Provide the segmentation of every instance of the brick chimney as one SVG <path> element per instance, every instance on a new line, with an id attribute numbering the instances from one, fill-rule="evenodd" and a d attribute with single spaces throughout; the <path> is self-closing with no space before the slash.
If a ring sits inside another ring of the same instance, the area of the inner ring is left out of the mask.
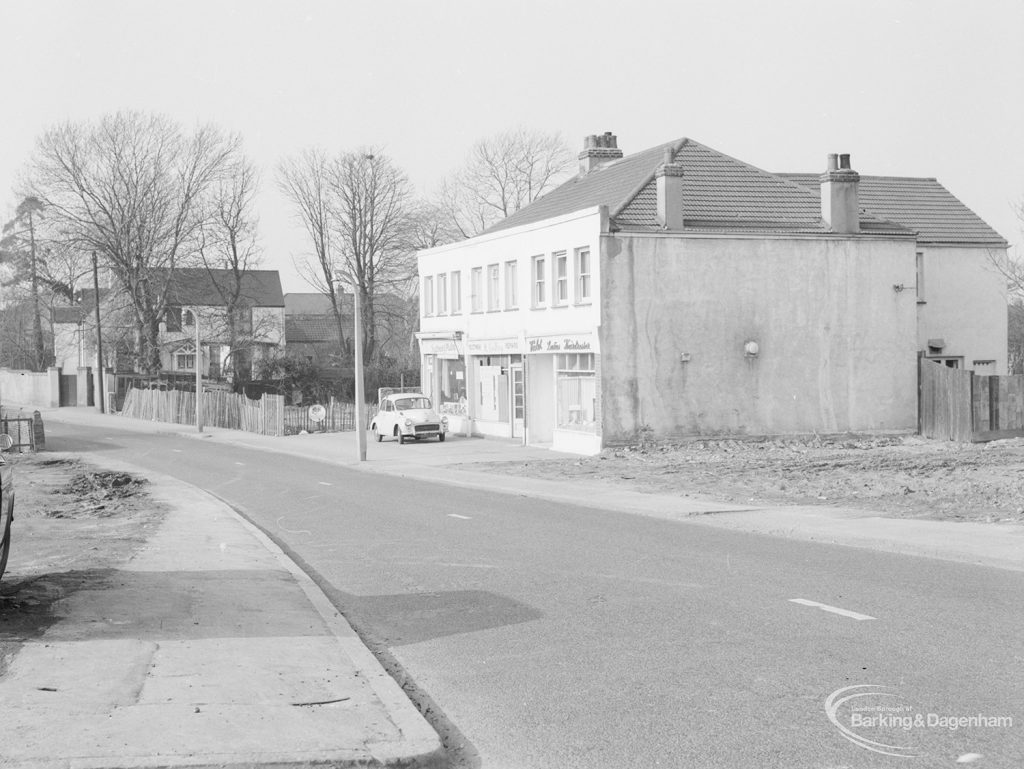
<path id="1" fill-rule="evenodd" d="M 822 217 L 832 232 L 850 234 L 859 232 L 859 214 L 860 210 L 858 195 L 859 174 L 850 168 L 850 154 L 828 154 L 827 171 L 820 177 L 821 211 Z"/>
<path id="2" fill-rule="evenodd" d="M 583 176 L 592 171 L 613 161 L 623 157 L 623 151 L 617 148 L 617 137 L 610 132 L 606 132 L 601 135 L 592 135 L 585 137 L 583 151 L 578 155 L 579 163 L 579 175 Z"/>
<path id="3" fill-rule="evenodd" d="M 674 230 L 683 229 L 683 178 L 684 174 L 682 165 L 675 161 L 674 149 L 670 147 L 665 150 L 663 163 L 656 168 L 655 175 L 657 194 L 657 220 L 665 229 Z"/>

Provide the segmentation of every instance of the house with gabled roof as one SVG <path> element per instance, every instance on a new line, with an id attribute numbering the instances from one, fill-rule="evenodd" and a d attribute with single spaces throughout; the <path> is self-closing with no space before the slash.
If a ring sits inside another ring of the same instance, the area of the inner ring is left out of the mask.
<path id="1" fill-rule="evenodd" d="M 829 155 L 821 174 L 770 173 L 685 137 L 626 157 L 611 134 L 587 137 L 577 176 L 474 238 L 418 253 L 421 301 L 420 342 L 424 388 L 471 434 L 511 437 L 561 450 L 591 453 L 649 431 L 658 436 L 764 435 L 820 432 L 913 430 L 917 422 L 917 356 L 935 357 L 947 366 L 1006 373 L 1006 309 L 1004 280 L 992 261 L 1005 257 L 1007 242 L 935 180 L 858 175 L 846 155 Z"/>

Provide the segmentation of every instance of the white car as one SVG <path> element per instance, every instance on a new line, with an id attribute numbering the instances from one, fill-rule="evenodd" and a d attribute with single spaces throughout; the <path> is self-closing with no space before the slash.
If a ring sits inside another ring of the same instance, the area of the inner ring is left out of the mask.
<path id="1" fill-rule="evenodd" d="M 395 437 L 402 445 L 409 439 L 421 440 L 421 438 L 436 437 L 443 442 L 446 437 L 448 417 L 441 416 L 433 409 L 430 399 L 420 393 L 391 393 L 382 398 L 378 406 L 377 414 L 373 417 L 370 428 L 378 443 L 386 436 Z"/>

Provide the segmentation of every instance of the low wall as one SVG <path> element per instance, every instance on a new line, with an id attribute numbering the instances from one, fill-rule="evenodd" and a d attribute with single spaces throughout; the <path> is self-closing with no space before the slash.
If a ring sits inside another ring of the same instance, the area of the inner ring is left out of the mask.
<path id="1" fill-rule="evenodd" d="M 46 372 L 41 373 L 0 368 L 0 404 L 54 408 L 60 406 L 59 368 L 51 368 Z"/>

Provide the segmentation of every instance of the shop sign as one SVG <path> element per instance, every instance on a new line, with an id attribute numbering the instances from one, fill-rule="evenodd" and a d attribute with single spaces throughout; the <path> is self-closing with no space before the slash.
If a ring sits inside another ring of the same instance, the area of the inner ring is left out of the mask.
<path id="1" fill-rule="evenodd" d="M 449 339 L 420 339 L 419 342 L 421 352 L 426 355 L 439 355 L 446 356 L 451 355 L 458 356 L 461 354 L 459 349 L 455 340 Z"/>
<path id="2" fill-rule="evenodd" d="M 589 334 L 546 335 L 526 338 L 528 353 L 566 353 L 575 352 L 586 353 L 597 352 L 596 336 Z"/>
<path id="3" fill-rule="evenodd" d="M 467 341 L 467 348 L 470 355 L 490 355 L 519 354 L 521 351 L 520 346 L 520 342 L 518 338 L 503 338 L 505 339 L 475 340 L 471 340 Z"/>

